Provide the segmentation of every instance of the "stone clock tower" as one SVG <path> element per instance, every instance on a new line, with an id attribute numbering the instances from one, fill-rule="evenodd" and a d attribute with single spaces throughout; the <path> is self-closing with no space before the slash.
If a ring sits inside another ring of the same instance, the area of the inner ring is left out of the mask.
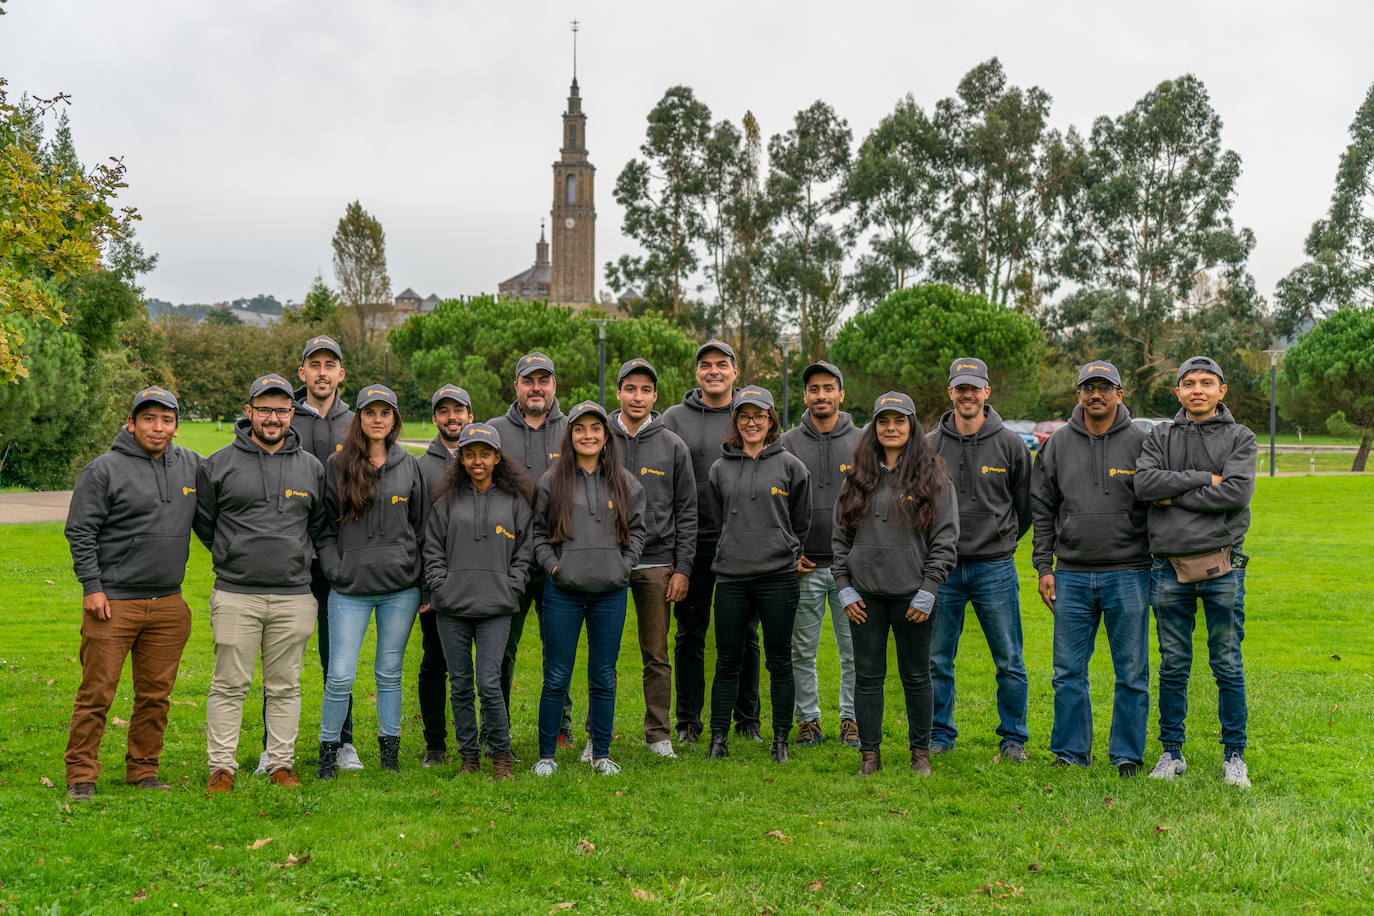
<path id="1" fill-rule="evenodd" d="M 552 249 L 549 302 L 563 305 L 586 306 L 594 302 L 595 270 L 594 237 L 595 233 L 594 168 L 587 160 L 585 128 L 586 117 L 582 110 L 578 84 L 574 73 L 563 121 L 561 155 L 553 165 L 554 188 L 552 210 Z"/>

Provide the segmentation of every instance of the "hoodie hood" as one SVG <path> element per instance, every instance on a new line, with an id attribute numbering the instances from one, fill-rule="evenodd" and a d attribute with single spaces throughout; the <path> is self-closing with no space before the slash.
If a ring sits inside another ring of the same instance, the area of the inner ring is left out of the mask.
<path id="1" fill-rule="evenodd" d="M 972 436 L 962 436 L 955 425 L 955 410 L 946 411 L 926 439 L 943 457 L 957 494 L 959 509 L 958 561 L 986 561 L 1006 559 L 1014 554 L 1018 541 L 1031 526 L 1030 486 L 1031 482 L 1031 456 L 1019 434 L 1006 428 L 1000 415 L 989 405 L 985 405 L 983 426 Z"/>
<path id="2" fill-rule="evenodd" d="M 700 387 L 685 393 L 681 403 L 671 406 L 663 413 L 662 421 L 665 426 L 680 437 L 688 449 L 697 490 L 699 513 L 698 539 L 712 546 L 719 536 L 720 524 L 707 491 L 709 472 L 712 466 L 721 456 L 722 443 L 729 433 L 731 410 L 730 405 L 715 407 L 704 404 Z"/>
<path id="3" fill-rule="evenodd" d="M 1086 426 L 1084 410 L 1081 405 L 1075 406 L 1068 421 L 1068 427 L 1087 441 L 1092 459 L 1090 468 L 1092 484 L 1103 488 L 1104 493 L 1108 492 L 1106 485 L 1110 475 L 1107 456 L 1110 439 L 1115 435 L 1119 435 L 1128 428 L 1133 429 L 1131 416 L 1125 404 L 1119 404 L 1116 417 L 1109 429 L 1100 436 L 1091 433 Z M 1135 467 L 1132 461 L 1131 468 Z"/>
<path id="4" fill-rule="evenodd" d="M 839 412 L 835 426 L 829 433 L 819 432 L 809 409 L 803 415 L 799 425 L 783 434 L 780 441 L 786 449 L 800 459 L 810 474 L 812 501 L 812 519 L 809 535 L 804 545 L 804 555 L 819 567 L 829 567 L 832 558 L 833 511 L 847 471 L 853 465 L 853 458 L 863 431 L 855 426 L 850 415 L 844 411 Z"/>
<path id="5" fill-rule="evenodd" d="M 417 459 L 427 491 L 431 500 L 439 485 L 453 458 L 443 444 L 442 439 L 436 435 L 427 448 L 426 452 Z"/>
<path id="6" fill-rule="evenodd" d="M 512 460 L 523 466 L 531 481 L 536 483 L 547 471 L 560 449 L 563 432 L 567 421 L 555 396 L 543 423 L 536 430 L 527 423 L 517 401 L 513 401 L 504 415 L 489 420 L 488 424 L 496 429 L 501 439 L 503 460 Z"/>
<path id="7" fill-rule="evenodd" d="M 339 450 L 349 424 L 353 416 L 353 412 L 337 390 L 330 408 L 324 416 L 318 415 L 313 409 L 306 406 L 306 387 L 302 386 L 295 390 L 294 399 L 297 410 L 292 419 L 291 429 L 299 438 L 301 448 L 313 455 L 323 464 L 331 454 Z"/>

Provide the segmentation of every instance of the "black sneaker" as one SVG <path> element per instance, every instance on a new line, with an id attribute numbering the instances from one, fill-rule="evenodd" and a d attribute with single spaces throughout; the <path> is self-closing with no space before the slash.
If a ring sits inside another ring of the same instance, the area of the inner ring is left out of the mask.
<path id="1" fill-rule="evenodd" d="M 1051 767 L 1058 768 L 1068 768 L 1074 765 L 1069 759 L 1061 756 L 1056 758 L 1050 765 Z"/>
<path id="2" fill-rule="evenodd" d="M 1126 761 L 1118 764 L 1117 769 L 1120 777 L 1125 778 L 1132 778 L 1138 776 L 1140 765 L 1134 762 Z"/>
<path id="3" fill-rule="evenodd" d="M 1022 763 L 1027 762 L 1027 755 L 1023 745 L 1015 743 L 1008 743 L 1001 748 L 1000 753 L 1000 758 L 1001 762 Z"/>
<path id="4" fill-rule="evenodd" d="M 677 731 L 677 737 L 678 743 L 683 744 L 693 745 L 697 743 L 700 737 L 701 732 L 701 728 L 689 724 L 679 727 Z"/>
<path id="5" fill-rule="evenodd" d="M 67 793 L 68 800 L 79 802 L 88 801 L 92 799 L 95 793 L 95 782 L 77 782 L 68 786 Z"/>
<path id="6" fill-rule="evenodd" d="M 424 759 L 421 766 L 427 768 L 441 765 L 447 762 L 447 755 L 445 749 L 427 749 Z"/>
<path id="7" fill-rule="evenodd" d="M 759 726 L 751 724 L 747 725 L 742 723 L 735 726 L 735 730 L 736 734 L 748 740 L 752 741 L 763 742 L 764 740 Z"/>

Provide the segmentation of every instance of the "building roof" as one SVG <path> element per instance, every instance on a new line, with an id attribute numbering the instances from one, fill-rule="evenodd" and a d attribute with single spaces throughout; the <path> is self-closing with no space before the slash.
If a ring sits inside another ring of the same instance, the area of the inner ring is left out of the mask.
<path id="1" fill-rule="evenodd" d="M 510 285 L 521 286 L 535 284 L 547 286 L 551 281 L 551 266 L 547 263 L 537 264 L 514 276 L 504 281 L 499 285 L 504 286 Z"/>
<path id="2" fill-rule="evenodd" d="M 408 287 L 396 296 L 396 300 L 410 300 L 421 301 L 421 297 L 412 288 Z"/>
<path id="3" fill-rule="evenodd" d="M 420 313 L 429 313 L 434 311 L 438 303 L 441 301 L 437 294 L 432 293 L 422 301 L 418 309 Z"/>

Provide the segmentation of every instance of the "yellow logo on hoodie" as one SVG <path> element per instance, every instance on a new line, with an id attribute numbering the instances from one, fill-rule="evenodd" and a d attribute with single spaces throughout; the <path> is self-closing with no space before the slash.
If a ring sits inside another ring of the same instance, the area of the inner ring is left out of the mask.
<path id="1" fill-rule="evenodd" d="M 515 535 L 508 530 L 503 527 L 503 525 L 499 524 L 496 527 L 496 533 L 503 535 L 510 539 L 515 539 Z"/>
<path id="2" fill-rule="evenodd" d="M 846 464 L 842 463 L 839 467 L 841 474 L 845 473 L 853 466 Z"/>
<path id="3" fill-rule="evenodd" d="M 665 476 L 665 472 L 660 470 L 649 468 L 645 466 L 640 469 L 641 476 L 652 474 L 659 476 Z"/>
<path id="4" fill-rule="evenodd" d="M 1135 471 L 1132 469 L 1109 468 L 1109 476 L 1114 477 L 1118 475 L 1134 475 Z"/>
<path id="5" fill-rule="evenodd" d="M 288 499 L 294 496 L 298 497 L 309 498 L 310 494 L 302 491 L 295 491 L 289 488 L 284 491 L 284 497 Z"/>
<path id="6" fill-rule="evenodd" d="M 771 495 L 777 495 L 790 496 L 790 493 L 775 486 L 771 488 Z"/>
<path id="7" fill-rule="evenodd" d="M 196 493 L 196 488 L 192 487 L 183 487 L 182 490 L 184 496 L 189 494 Z"/>
<path id="8" fill-rule="evenodd" d="M 989 472 L 1002 473 L 1006 473 L 1007 469 L 1004 467 L 999 467 L 984 465 L 981 470 L 984 475 L 988 474 Z"/>
<path id="9" fill-rule="evenodd" d="M 400 502 L 408 502 L 408 497 L 405 497 L 397 495 L 393 495 L 390 502 L 394 505 Z"/>

